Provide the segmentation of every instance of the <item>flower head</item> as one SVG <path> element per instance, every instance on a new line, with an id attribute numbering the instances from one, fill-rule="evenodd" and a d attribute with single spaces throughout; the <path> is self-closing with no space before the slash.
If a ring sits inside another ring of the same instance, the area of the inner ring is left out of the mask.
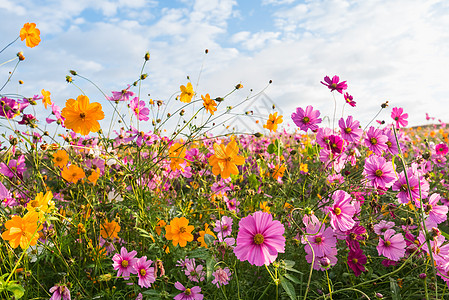
<path id="1" fill-rule="evenodd" d="M 147 256 L 143 256 L 136 261 L 133 267 L 138 276 L 138 283 L 141 288 L 147 287 L 145 288 L 151 287 L 152 282 L 155 282 L 154 271 L 154 267 L 149 268 L 151 267 L 152 262 L 151 260 L 147 260 Z"/>
<path id="2" fill-rule="evenodd" d="M 365 272 L 365 268 L 364 266 L 367 262 L 367 258 L 363 253 L 363 252 L 360 248 L 358 249 L 351 249 L 351 250 L 348 255 L 348 259 L 347 261 L 348 265 L 353 271 L 356 277 L 360 275 L 363 272 Z"/>
<path id="3" fill-rule="evenodd" d="M 201 293 L 200 295 L 201 289 L 199 286 L 195 286 L 191 288 L 187 288 L 182 285 L 178 280 L 175 285 L 174 284 L 175 288 L 183 292 L 174 297 L 174 300 L 203 300 L 203 296 Z"/>
<path id="4" fill-rule="evenodd" d="M 212 173 L 216 176 L 220 174 L 224 178 L 228 178 L 231 174 L 238 175 L 239 173 L 237 165 L 242 165 L 245 161 L 244 157 L 238 155 L 239 150 L 237 144 L 233 138 L 226 147 L 222 144 L 213 143 L 215 144 L 213 146 L 215 153 L 209 157 L 209 163 L 212 167 Z"/>
<path id="5" fill-rule="evenodd" d="M 168 240 L 172 240 L 173 246 L 177 246 L 179 242 L 180 247 L 186 247 L 187 243 L 193 241 L 193 235 L 190 233 L 194 230 L 194 226 L 188 224 L 189 220 L 184 217 L 179 218 L 177 217 L 170 222 L 170 224 L 165 226 L 166 231 L 165 238 Z"/>
<path id="6" fill-rule="evenodd" d="M 100 125 L 98 121 L 104 119 L 105 116 L 100 103 L 96 102 L 92 103 L 91 104 L 88 97 L 83 95 L 77 96 L 77 100 L 71 99 L 66 100 L 66 105 L 61 112 L 61 116 L 65 118 L 65 123 L 66 128 L 71 129 L 75 132 L 83 135 L 87 135 L 91 132 L 96 132 L 100 129 Z"/>
<path id="7" fill-rule="evenodd" d="M 359 126 L 360 125 L 358 121 L 354 120 L 352 116 L 348 116 L 347 120 L 345 121 L 342 117 L 339 121 L 339 125 L 343 139 L 349 142 L 357 142 L 360 138 L 363 131 L 362 130 Z"/>
<path id="8" fill-rule="evenodd" d="M 66 167 L 62 169 L 61 175 L 63 178 L 64 179 L 69 182 L 76 183 L 81 179 L 85 177 L 85 173 L 84 173 L 83 169 L 73 164 L 71 164 L 68 168 Z"/>
<path id="9" fill-rule="evenodd" d="M 373 154 L 365 160 L 365 165 L 363 173 L 369 181 L 369 184 L 375 188 L 379 188 L 386 189 L 392 186 L 396 179 L 395 173 L 393 167 L 392 162 L 387 162 L 385 158 Z"/>
<path id="10" fill-rule="evenodd" d="M 379 243 L 377 248 L 379 255 L 382 255 L 393 261 L 397 261 L 404 256 L 405 252 L 406 244 L 404 238 L 401 233 L 395 234 L 395 231 L 392 229 L 388 229 L 384 234 L 384 238 L 379 238 Z"/>
<path id="11" fill-rule="evenodd" d="M 404 127 L 408 125 L 408 121 L 405 119 L 408 118 L 408 114 L 407 113 L 403 113 L 403 108 L 400 108 L 394 107 L 392 110 L 391 116 L 394 121 L 395 121 L 396 125 L 397 128 Z"/>
<path id="12" fill-rule="evenodd" d="M 201 95 L 201 97 L 203 100 L 203 105 L 208 112 L 212 115 L 214 115 L 214 112 L 217 111 L 217 103 L 212 99 L 211 99 L 209 94 L 206 94 L 206 96 Z"/>
<path id="13" fill-rule="evenodd" d="M 380 156 L 382 155 L 382 151 L 383 151 L 387 150 L 388 146 L 387 145 L 388 137 L 382 133 L 382 131 L 371 126 L 367 132 L 367 136 L 365 139 L 365 144 L 371 151 Z"/>
<path id="14" fill-rule="evenodd" d="M 17 215 L 14 216 L 4 224 L 7 230 L 2 233 L 2 238 L 5 240 L 9 240 L 11 247 L 16 248 L 20 245 L 21 249 L 25 249 L 29 246 L 35 246 L 39 237 L 38 231 L 39 231 L 43 228 L 41 224 L 38 227 L 38 214 L 33 214 L 27 213 L 23 218 Z"/>
<path id="15" fill-rule="evenodd" d="M 69 158 L 66 151 L 64 150 L 57 150 L 53 155 L 53 159 L 54 165 L 60 168 L 64 168 L 67 164 L 69 160 Z"/>
<path id="16" fill-rule="evenodd" d="M 347 87 L 346 81 L 339 82 L 340 80 L 338 76 L 336 74 L 331 80 L 329 76 L 325 76 L 324 81 L 326 82 L 321 81 L 322 84 L 327 86 L 331 91 L 331 92 L 335 90 L 340 93 L 342 94 L 342 91 L 348 88 Z"/>
<path id="17" fill-rule="evenodd" d="M 200 242 L 200 246 L 203 247 L 208 248 L 208 246 L 205 240 L 205 235 L 207 234 L 215 238 L 216 240 L 216 236 L 215 235 L 209 227 L 209 224 L 206 223 L 205 226 L 205 230 L 199 231 L 200 238 L 199 236 L 197 239 L 197 241 Z"/>
<path id="18" fill-rule="evenodd" d="M 218 233 L 217 234 L 218 238 L 222 238 L 232 234 L 232 231 L 233 219 L 229 217 L 225 216 L 224 216 L 220 219 L 222 220 L 217 220 L 215 224 L 214 231 Z"/>
<path id="19" fill-rule="evenodd" d="M 180 101 L 186 103 L 190 103 L 192 98 L 194 95 L 194 93 L 192 85 L 189 81 L 187 84 L 187 86 L 181 85 L 180 87 L 181 93 L 180 97 Z"/>
<path id="20" fill-rule="evenodd" d="M 135 250 L 128 252 L 126 248 L 122 247 L 121 246 L 120 254 L 118 253 L 115 254 L 112 259 L 113 261 L 113 268 L 118 271 L 117 273 L 117 277 L 123 276 L 124 280 L 128 280 L 130 276 L 130 274 L 137 274 L 137 270 L 134 267 L 138 259 L 134 257 L 138 254 Z"/>
<path id="21" fill-rule="evenodd" d="M 295 124 L 302 130 L 306 132 L 307 132 L 309 128 L 311 131 L 315 131 L 319 129 L 317 124 L 321 123 L 322 119 L 320 117 L 319 119 L 320 113 L 318 110 L 313 110 L 312 106 L 308 105 L 305 110 L 299 107 L 297 108 L 295 113 L 292 113 L 292 119 Z"/>
<path id="22" fill-rule="evenodd" d="M 40 30 L 36 28 L 36 24 L 34 23 L 26 23 L 22 28 L 20 31 L 20 37 L 23 42 L 24 38 L 26 41 L 26 46 L 32 48 L 36 46 L 40 43 L 41 39 L 40 38 Z"/>
<path id="23" fill-rule="evenodd" d="M 51 288 L 50 288 L 49 292 L 53 294 L 49 300 L 71 300 L 71 296 L 70 292 L 68 288 L 65 284 L 56 284 L 56 285 Z"/>
<path id="24" fill-rule="evenodd" d="M 129 106 L 131 110 L 132 110 L 134 114 L 138 119 L 140 121 L 148 121 L 149 119 L 149 117 L 148 116 L 150 111 L 149 110 L 146 106 L 145 108 L 145 101 L 139 101 L 139 99 L 138 97 L 134 97 L 130 102 Z"/>
<path id="25" fill-rule="evenodd" d="M 218 288 L 223 285 L 227 285 L 228 284 L 230 279 L 231 279 L 231 273 L 228 267 L 225 267 L 223 270 L 221 267 L 217 267 L 219 268 L 212 273 L 212 274 L 214 277 L 214 281 L 213 279 L 212 284 L 216 284 L 217 288 Z"/>
<path id="26" fill-rule="evenodd" d="M 447 154 L 449 152 L 449 148 L 446 144 L 442 143 L 441 143 L 437 145 L 436 144 L 435 151 L 438 155 L 443 155 L 443 156 Z"/>
<path id="27" fill-rule="evenodd" d="M 38 216 L 38 220 L 42 222 L 44 221 L 45 217 L 45 213 L 49 212 L 50 208 L 54 207 L 54 202 L 52 201 L 53 195 L 51 191 L 46 191 L 45 195 L 41 192 L 37 194 L 34 200 L 28 202 L 27 205 L 26 209 L 27 209 L 29 213 L 36 213 Z"/>
<path id="28" fill-rule="evenodd" d="M 118 238 L 118 232 L 120 232 L 121 228 L 119 224 L 115 221 L 114 220 L 110 222 L 107 221 L 107 220 L 101 225 L 100 230 L 100 232 L 101 236 L 105 239 L 109 239 Z"/>
<path id="29" fill-rule="evenodd" d="M 277 220 L 273 220 L 271 214 L 259 211 L 258 211 L 240 220 L 239 225 L 239 229 L 237 239 L 237 245 L 234 249 L 234 253 L 239 260 L 243 261 L 247 260 L 250 264 L 258 266 L 267 265 L 271 264 L 277 257 L 278 253 L 284 253 L 285 249 L 285 237 L 283 236 L 285 229 L 283 225 Z"/>
<path id="30" fill-rule="evenodd" d="M 47 105 L 52 105 L 52 103 L 50 97 L 51 93 L 49 91 L 45 91 L 43 88 L 41 92 L 43 96 L 42 101 L 43 105 L 44 103 L 45 108 L 47 108 Z"/>
<path id="31" fill-rule="evenodd" d="M 355 224 L 353 217 L 357 209 L 351 203 L 352 198 L 349 194 L 342 190 L 338 190 L 333 193 L 332 197 L 334 200 L 334 202 L 330 209 L 330 213 L 331 219 L 330 223 L 333 229 L 337 229 L 343 232 L 347 231 L 353 228 Z"/>
<path id="32" fill-rule="evenodd" d="M 354 107 L 356 106 L 356 102 L 354 101 L 353 100 L 353 96 L 350 95 L 346 92 L 344 95 L 344 96 L 346 103 L 347 103 L 351 106 Z"/>
<path id="33" fill-rule="evenodd" d="M 283 117 L 282 115 L 278 117 L 277 114 L 277 112 L 273 113 L 275 114 L 270 114 L 266 125 L 263 125 L 263 127 L 269 130 L 271 131 L 269 132 L 276 132 L 278 124 L 281 124 L 283 121 Z"/>

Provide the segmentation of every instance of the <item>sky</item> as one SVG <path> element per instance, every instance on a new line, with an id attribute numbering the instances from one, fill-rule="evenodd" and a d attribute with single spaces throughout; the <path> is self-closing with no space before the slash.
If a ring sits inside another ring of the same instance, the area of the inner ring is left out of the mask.
<path id="1" fill-rule="evenodd" d="M 382 103 L 388 101 L 389 105 L 376 119 L 391 122 L 390 114 L 393 107 L 402 107 L 409 116 L 409 126 L 428 124 L 425 113 L 449 123 L 449 88 L 447 72 L 449 61 L 449 2 L 444 0 L 395 0 L 387 1 L 317 0 L 311 1 L 277 0 L 248 1 L 236 0 L 175 0 L 167 1 L 145 0 L 79 0 L 75 1 L 29 0 L 0 0 L 0 49 L 15 39 L 24 23 L 33 21 L 40 30 L 42 42 L 35 48 L 29 49 L 19 40 L 0 55 L 0 63 L 14 57 L 18 51 L 24 51 L 26 58 L 3 93 L 16 93 L 30 97 L 44 89 L 51 92 L 52 101 L 63 108 L 67 99 L 77 97 L 81 92 L 75 87 L 64 82 L 69 70 L 74 70 L 93 81 L 107 94 L 124 89 L 139 77 L 145 53 L 149 51 L 151 57 L 144 70 L 148 75 L 141 88 L 141 100 L 160 99 L 169 104 L 168 112 L 181 106 L 171 96 L 180 94 L 179 85 L 186 85 L 189 77 L 198 96 L 209 93 L 212 98 L 225 96 L 238 82 L 244 86 L 227 98 L 223 106 L 236 105 L 244 101 L 242 109 L 253 110 L 256 117 L 261 117 L 261 123 L 255 124 L 256 118 L 236 117 L 230 125 L 243 121 L 246 131 L 261 131 L 260 124 L 266 122 L 269 113 L 277 111 L 284 116 L 284 126 L 295 127 L 290 117 L 296 108 L 311 105 L 320 111 L 326 126 L 331 125 L 335 97 L 337 122 L 340 117 L 351 115 L 365 126 L 375 117 Z M 337 75 L 348 84 L 347 92 L 353 96 L 357 104 L 354 108 L 344 104 L 343 95 L 329 90 L 319 82 L 326 76 Z M 75 77 L 75 82 L 93 102 L 101 102 L 106 111 L 106 118 L 102 126 L 109 121 L 112 113 L 102 94 L 86 81 Z M 4 82 L 15 64 L 0 66 L 0 83 Z M 36 110 L 46 116 L 49 112 L 40 107 Z M 263 90 L 263 94 L 245 101 Z M 23 85 L 18 84 L 19 79 L 24 81 Z"/>

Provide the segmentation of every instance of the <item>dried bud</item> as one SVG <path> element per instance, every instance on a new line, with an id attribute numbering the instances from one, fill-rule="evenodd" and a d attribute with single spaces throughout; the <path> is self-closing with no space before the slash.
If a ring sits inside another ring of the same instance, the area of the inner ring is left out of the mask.
<path id="1" fill-rule="evenodd" d="M 21 61 L 25 60 L 25 57 L 22 51 L 21 51 L 17 53 L 17 57 L 19 58 L 19 61 Z"/>
<path id="2" fill-rule="evenodd" d="M 148 51 L 146 52 L 144 57 L 145 61 L 148 61 L 150 58 L 150 54 Z"/>
<path id="3" fill-rule="evenodd" d="M 205 54 L 208 54 L 209 50 L 207 49 L 205 49 Z"/>
<path id="4" fill-rule="evenodd" d="M 73 70 L 71 70 L 69 71 L 71 75 L 76 76 L 77 74 L 77 72 Z"/>
<path id="5" fill-rule="evenodd" d="M 147 78 L 148 76 L 148 74 L 144 73 L 146 74 L 142 74 L 140 77 L 141 80 L 143 80 Z"/>
<path id="6" fill-rule="evenodd" d="M 224 101 L 224 98 L 218 97 L 214 99 L 216 100 L 214 101 L 220 102 Z"/>
<path id="7" fill-rule="evenodd" d="M 239 89 L 243 88 L 243 85 L 239 83 L 239 85 L 238 83 L 235 87 L 235 89 Z"/>
<path id="8" fill-rule="evenodd" d="M 185 114 L 185 110 L 183 108 L 180 113 L 181 117 L 182 116 Z"/>
<path id="9" fill-rule="evenodd" d="M 272 82 L 272 80 L 269 80 L 269 84 L 273 83 Z"/>
<path id="10" fill-rule="evenodd" d="M 388 107 L 388 101 L 386 101 L 386 102 L 381 104 L 381 108 L 385 108 Z"/>
<path id="11" fill-rule="evenodd" d="M 157 106 L 160 106 L 158 107 L 162 106 L 163 103 L 162 100 L 158 100 L 157 102 Z"/>

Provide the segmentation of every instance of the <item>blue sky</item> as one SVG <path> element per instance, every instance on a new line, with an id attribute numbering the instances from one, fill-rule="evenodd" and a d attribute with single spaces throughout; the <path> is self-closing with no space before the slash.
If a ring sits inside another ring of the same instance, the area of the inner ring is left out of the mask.
<path id="1" fill-rule="evenodd" d="M 53 101 L 63 108 L 66 99 L 76 97 L 80 91 L 64 82 L 69 69 L 73 69 L 96 82 L 108 94 L 113 90 L 121 90 L 138 77 L 145 52 L 151 52 L 151 59 L 146 69 L 149 77 L 143 86 L 142 99 L 168 99 L 190 77 L 199 95 L 208 93 L 213 97 L 223 96 L 239 82 L 245 86 L 228 101 L 234 104 L 266 86 L 270 79 L 274 83 L 264 92 L 284 115 L 285 124 L 291 124 L 290 115 L 299 106 L 312 105 L 328 116 L 332 116 L 334 104 L 332 96 L 320 82 L 325 75 L 338 75 L 349 84 L 348 92 L 353 95 L 357 104 L 357 108 L 345 107 L 344 115 L 353 114 L 364 126 L 372 119 L 383 102 L 389 101 L 390 107 L 378 117 L 388 121 L 392 106 L 402 107 L 409 113 L 410 125 L 426 124 L 425 113 L 449 122 L 447 71 L 449 64 L 449 3 L 443 0 L 419 1 L 402 0 L 384 1 L 319 0 L 315 1 L 273 0 L 251 1 L 220 0 L 172 1 L 138 0 L 58 1 L 0 0 L 0 47 L 13 40 L 25 22 L 34 22 L 41 31 L 42 43 L 34 49 L 26 48 L 23 42 L 17 42 L 1 55 L 2 62 L 14 56 L 17 51 L 24 50 L 26 58 L 8 88 L 10 92 L 31 96 L 43 89 L 51 91 Z M 104 102 L 101 94 L 85 82 L 76 80 L 92 101 Z M 12 65 L 0 66 L 0 80 L 4 81 Z M 343 96 L 336 93 L 338 119 L 342 113 Z M 19 79 L 25 81 L 24 85 L 16 84 Z M 197 80 L 203 64 L 201 78 Z M 209 55 L 203 54 L 207 47 Z"/>

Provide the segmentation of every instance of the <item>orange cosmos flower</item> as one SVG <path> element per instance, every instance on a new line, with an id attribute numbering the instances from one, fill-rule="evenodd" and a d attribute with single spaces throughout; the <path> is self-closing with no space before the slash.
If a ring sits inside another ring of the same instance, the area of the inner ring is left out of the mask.
<path id="1" fill-rule="evenodd" d="M 273 179 L 277 180 L 278 178 L 283 176 L 286 169 L 285 165 L 283 163 L 280 167 L 278 163 L 274 168 L 271 175 Z"/>
<path id="2" fill-rule="evenodd" d="M 25 249 L 29 246 L 35 246 L 39 237 L 38 231 L 42 230 L 42 225 L 38 225 L 38 214 L 31 214 L 27 213 L 23 218 L 16 215 L 6 222 L 5 225 L 6 231 L 2 233 L 2 238 L 5 240 L 9 240 L 11 247 L 16 248 L 20 245 L 21 249 Z"/>
<path id="3" fill-rule="evenodd" d="M 196 240 L 202 244 L 199 246 L 203 247 L 208 248 L 207 244 L 204 239 L 205 235 L 206 234 L 210 235 L 214 237 L 215 240 L 216 238 L 216 237 L 214 233 L 210 230 L 209 226 L 210 225 L 206 223 L 205 226 L 205 230 L 199 232 L 200 237 L 196 238 L 198 239 Z"/>
<path id="4" fill-rule="evenodd" d="M 194 95 L 193 88 L 190 82 L 186 84 L 188 85 L 187 86 L 181 85 L 180 87 L 181 93 L 180 97 L 180 101 L 186 103 L 190 103 L 192 98 Z"/>
<path id="5" fill-rule="evenodd" d="M 81 179 L 85 177 L 85 174 L 83 170 L 79 167 L 73 164 L 68 167 L 69 168 L 64 168 L 61 173 L 61 175 L 66 181 L 76 183 Z"/>
<path id="6" fill-rule="evenodd" d="M 61 113 L 62 117 L 66 118 L 64 123 L 67 129 L 71 129 L 75 132 L 83 135 L 87 135 L 91 132 L 96 132 L 100 129 L 100 125 L 98 121 L 104 119 L 105 116 L 100 103 L 96 102 L 92 103 L 91 104 L 88 97 L 83 95 L 77 96 L 77 100 L 71 99 L 66 100 L 66 106 L 62 109 Z"/>
<path id="7" fill-rule="evenodd" d="M 91 176 L 90 174 L 87 179 L 88 179 L 88 181 L 94 184 L 95 185 L 96 185 L 98 178 L 99 180 L 100 174 L 100 169 L 98 168 L 94 169 L 96 170 L 92 170 Z"/>
<path id="8" fill-rule="evenodd" d="M 217 111 L 217 104 L 212 98 L 211 100 L 209 94 L 206 94 L 206 96 L 201 95 L 201 97 L 203 100 L 203 105 L 207 111 L 213 115 L 214 115 L 214 112 Z"/>
<path id="9" fill-rule="evenodd" d="M 40 42 L 41 41 L 40 36 L 40 30 L 36 28 L 36 24 L 34 23 L 26 23 L 20 31 L 20 37 L 22 41 L 26 38 L 26 46 L 30 47 L 31 48 L 37 46 Z"/>
<path id="10" fill-rule="evenodd" d="M 166 233 L 164 237 L 168 240 L 172 240 L 173 246 L 177 246 L 179 242 L 180 247 L 186 247 L 187 243 L 193 241 L 193 235 L 190 233 L 194 230 L 194 226 L 188 225 L 189 221 L 184 217 L 179 218 L 175 217 L 170 223 L 170 224 L 165 226 Z"/>
<path id="11" fill-rule="evenodd" d="M 268 129 L 272 132 L 275 132 L 277 129 L 278 124 L 281 124 L 283 121 L 283 117 L 281 114 L 278 118 L 277 116 L 277 112 L 273 113 L 275 114 L 270 114 L 269 117 L 268 121 L 267 119 L 267 124 L 263 126 L 264 128 Z"/>
<path id="12" fill-rule="evenodd" d="M 64 150 L 57 150 L 53 155 L 53 159 L 54 165 L 60 168 L 64 168 L 67 164 L 69 160 L 69 158 L 66 151 Z"/>
<path id="13" fill-rule="evenodd" d="M 49 91 L 45 91 L 43 88 L 41 92 L 43 96 L 42 102 L 44 105 L 46 109 L 47 107 L 47 105 L 52 105 L 52 103 L 50 97 L 51 93 Z"/>
<path id="14" fill-rule="evenodd" d="M 155 228 L 156 233 L 160 236 L 161 234 L 162 228 L 165 228 L 166 224 L 167 223 L 163 220 L 159 220 Z"/>
<path id="15" fill-rule="evenodd" d="M 245 162 L 245 158 L 241 156 L 238 156 L 239 148 L 238 150 L 237 144 L 233 138 L 231 141 L 226 147 L 222 144 L 214 143 L 215 154 L 209 157 L 209 163 L 212 167 L 213 174 L 217 176 L 219 173 L 224 178 L 228 178 L 231 174 L 238 175 L 239 173 L 236 165 L 241 165 Z"/>
<path id="16" fill-rule="evenodd" d="M 114 238 L 118 238 L 118 232 L 120 232 L 121 228 L 119 224 L 117 222 L 113 221 L 109 222 L 107 221 L 101 225 L 100 232 L 101 236 L 105 239 L 109 239 L 108 238 L 112 239 Z"/>
<path id="17" fill-rule="evenodd" d="M 177 169 L 181 170 L 183 168 L 179 165 L 184 163 L 185 162 L 184 158 L 186 153 L 186 149 L 185 145 L 179 143 L 175 143 L 170 147 L 169 151 L 169 155 L 171 159 L 171 161 L 170 166 L 173 171 Z"/>

